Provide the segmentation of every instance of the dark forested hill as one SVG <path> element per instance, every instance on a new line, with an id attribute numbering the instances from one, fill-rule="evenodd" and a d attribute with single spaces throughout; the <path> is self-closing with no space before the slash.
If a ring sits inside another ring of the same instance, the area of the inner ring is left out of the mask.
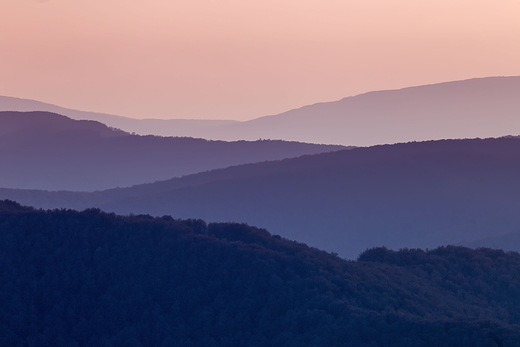
<path id="1" fill-rule="evenodd" d="M 132 135 L 122 131 L 110 128 L 98 122 L 92 121 L 79 121 L 48 112 L 0 112 L 0 187 L 52 190 L 66 190 L 89 191 L 142 184 L 203 171 L 234 165 L 280 159 L 343 149 L 341 146 L 328 146 L 282 141 L 229 142 L 198 139 Z"/>
<path id="2" fill-rule="evenodd" d="M 181 218 L 202 218 L 206 220 L 244 222 L 266 228 L 271 232 L 353 259 L 368 247 L 383 246 L 395 249 L 403 247 L 432 247 L 484 239 L 478 246 L 486 246 L 488 238 L 520 230 L 520 139 L 514 138 L 449 140 L 379 146 L 341 151 L 273 162 L 244 165 L 131 188 L 110 190 L 91 194 L 51 193 L 36 191 L 0 190 L 0 198 L 14 199 L 28 205 L 48 208 L 59 207 L 72 207 L 78 209 L 97 207 L 118 213 L 147 213 L 160 216 L 166 214 Z M 520 243 L 511 242 L 509 249 L 520 250 Z"/>
<path id="3" fill-rule="evenodd" d="M 123 217 L 91 209 L 80 213 L 69 210 L 42 211 L 26 208 L 9 201 L 1 201 L 0 210 L 0 345 L 5 346 L 340 346 L 462 346 L 518 346 L 520 341 L 520 255 L 491 249 L 474 250 L 457 247 L 440 248 L 426 252 L 418 250 L 390 251 L 384 248 L 372 249 L 362 254 L 358 261 L 347 261 L 333 255 L 243 224 L 208 224 L 200 220 L 175 220 L 170 217 L 154 218 L 146 215 Z"/>

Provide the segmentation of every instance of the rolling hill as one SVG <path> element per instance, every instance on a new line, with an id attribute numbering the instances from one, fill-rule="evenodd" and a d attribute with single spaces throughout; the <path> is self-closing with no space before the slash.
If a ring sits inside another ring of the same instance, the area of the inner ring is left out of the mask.
<path id="1" fill-rule="evenodd" d="M 231 124 L 225 128 L 230 130 L 221 139 L 231 139 L 232 134 L 239 133 L 244 139 L 259 138 L 294 140 L 315 143 L 331 143 L 364 146 L 402 142 L 457 138 L 496 137 L 512 134 L 520 134 L 520 77 L 490 77 L 405 88 L 397 90 L 376 91 L 346 98 L 333 102 L 325 102 L 307 106 L 277 115 L 264 117 L 241 123 Z"/>
<path id="2" fill-rule="evenodd" d="M 206 223 L 200 220 L 175 220 L 170 217 L 153 218 L 145 215 L 123 217 L 93 209 L 79 212 L 69 210 L 39 211 L 23 207 L 10 201 L 0 201 L 0 292 L 0 344 L 4 346 L 246 346 L 441 346 L 481 347 L 498 346 L 517 346 L 520 342 L 520 254 L 489 249 L 472 250 L 460 247 L 443 247 L 428 251 L 416 250 L 390 251 L 384 248 L 369 249 L 356 261 L 346 261 L 336 256 L 249 226 L 230 223 Z"/>
<path id="3" fill-rule="evenodd" d="M 178 120 L 133 120 L 128 118 L 98 114 L 94 115 L 70 110 L 59 110 L 64 114 L 77 119 L 95 119 L 113 127 L 140 134 L 149 134 L 199 137 L 208 139 L 234 141 L 239 140 L 276 139 L 313 143 L 336 144 L 351 146 L 364 146 L 402 142 L 455 138 L 495 137 L 520 134 L 520 76 L 515 77 L 496 77 L 480 78 L 405 88 L 397 90 L 376 91 L 344 98 L 338 101 L 320 103 L 306 106 L 276 115 L 263 117 L 244 122 L 228 121 Z M 43 105 L 33 101 L 2 97 L 0 101 L 0 109 L 24 110 L 55 106 Z"/>
<path id="4" fill-rule="evenodd" d="M 273 233 L 354 259 L 368 247 L 383 246 L 395 249 L 409 247 L 431 248 L 448 244 L 457 244 L 488 238 L 519 230 L 520 223 L 520 138 L 501 138 L 415 142 L 353 149 L 277 161 L 242 165 L 124 189 L 115 189 L 93 193 L 52 192 L 0 189 L 0 197 L 15 200 L 27 205 L 46 208 L 68 208 L 81 209 L 93 207 L 124 214 L 172 215 L 176 218 L 198 218 L 218 222 L 243 222 L 265 228 Z M 520 250 L 520 244 L 512 244 L 510 249 Z"/>
<path id="5" fill-rule="evenodd" d="M 12 112 L 0 112 L 0 187 L 55 190 L 91 191 L 152 182 L 208 170 L 239 164 L 281 159 L 342 149 L 342 146 L 329 146 L 280 141 L 229 142 L 187 138 L 132 135 L 95 121 L 80 121 L 48 112 Z"/>
<path id="6" fill-rule="evenodd" d="M 94 120 L 115 128 L 121 129 L 127 132 L 142 135 L 175 136 L 214 139 L 211 135 L 215 128 L 236 123 L 239 121 L 227 120 L 201 120 L 179 119 L 137 119 L 104 113 L 83 111 L 66 108 L 51 104 L 33 100 L 13 97 L 0 96 L 0 111 L 17 111 L 21 112 L 40 111 L 55 113 L 69 117 L 75 120 Z"/>

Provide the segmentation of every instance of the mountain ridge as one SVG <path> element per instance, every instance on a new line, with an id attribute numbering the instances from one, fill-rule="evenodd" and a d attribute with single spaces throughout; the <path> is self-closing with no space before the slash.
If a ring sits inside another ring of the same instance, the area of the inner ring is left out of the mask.
<path id="1" fill-rule="evenodd" d="M 520 224 L 520 217 L 517 212 L 520 207 L 520 140 L 515 138 L 428 141 L 358 148 L 276 161 L 248 164 L 205 172 L 156 183 L 94 193 L 85 193 L 28 191 L 0 189 L 0 198 L 12 199 L 31 206 L 46 208 L 79 208 L 98 207 L 106 211 L 127 214 L 173 215 L 177 218 L 200 218 L 217 222 L 235 221 L 256 225 L 276 234 L 354 259 L 366 248 L 384 246 L 394 249 L 404 248 L 433 248 L 437 246 L 487 238 L 516 230 Z M 520 245 L 511 245 L 511 250 L 520 250 Z"/>
<path id="2" fill-rule="evenodd" d="M 69 117 L 76 120 L 91 120 L 100 122 L 114 128 L 122 129 L 124 131 L 141 135 L 152 135 L 169 137 L 172 136 L 181 136 L 202 138 L 204 136 L 198 136 L 192 129 L 200 129 L 217 127 L 232 124 L 239 121 L 229 120 L 209 120 L 173 119 L 155 119 L 151 118 L 139 119 L 98 112 L 82 111 L 63 107 L 35 100 L 4 96 L 0 96 L 0 111 L 18 111 L 22 112 L 39 111 L 45 111 L 55 113 Z"/>
<path id="3" fill-rule="evenodd" d="M 11 112 L 0 112 L 0 164 L 3 168 L 0 172 L 0 187 L 53 190 L 91 191 L 152 182 L 208 170 L 246 163 L 274 160 L 331 150 L 345 149 L 343 146 L 328 146 L 282 141 L 242 141 L 230 142 L 180 137 L 142 136 L 130 134 L 95 121 L 73 120 L 65 116 L 46 112 Z"/>
<path id="4" fill-rule="evenodd" d="M 311 143 L 338 144 L 350 146 L 365 146 L 378 144 L 455 138 L 496 137 L 520 133 L 520 123 L 518 115 L 520 108 L 520 76 L 496 76 L 447 82 L 389 90 L 373 91 L 343 98 L 336 101 L 315 103 L 274 115 L 270 115 L 246 121 L 159 120 L 133 120 L 122 117 L 106 119 L 104 123 L 126 131 L 147 134 L 186 136 L 228 141 L 237 140 L 279 139 Z M 6 108 L 7 99 L 0 97 L 0 110 Z"/>

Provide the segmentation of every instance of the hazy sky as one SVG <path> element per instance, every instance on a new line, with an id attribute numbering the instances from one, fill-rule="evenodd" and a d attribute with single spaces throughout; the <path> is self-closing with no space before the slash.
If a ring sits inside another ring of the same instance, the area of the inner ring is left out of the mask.
<path id="1" fill-rule="evenodd" d="M 250 119 L 321 101 L 330 101 L 372 90 L 395 88 L 476 77 L 520 75 L 520 0 L 209 0 L 0 0 L 0 95 L 34 99 L 76 109 L 104 112 L 140 118 Z"/>

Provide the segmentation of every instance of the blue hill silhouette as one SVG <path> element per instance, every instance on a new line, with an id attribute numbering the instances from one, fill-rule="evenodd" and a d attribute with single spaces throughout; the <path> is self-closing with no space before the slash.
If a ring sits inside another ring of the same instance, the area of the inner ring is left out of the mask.
<path id="1" fill-rule="evenodd" d="M 217 168 L 221 168 L 239 164 L 281 159 L 342 149 L 342 146 L 329 146 L 281 141 L 228 142 L 189 138 L 133 135 L 107 126 L 95 121 L 75 120 L 56 114 L 45 112 L 0 112 L 0 187 L 11 188 L 27 188 L 49 190 L 91 191 L 152 182 Z"/>
<path id="2" fill-rule="evenodd" d="M 265 228 L 273 233 L 354 259 L 368 247 L 383 246 L 395 249 L 406 247 L 429 247 L 475 241 L 517 231 L 520 225 L 520 138 L 451 140 L 417 142 L 352 149 L 277 161 L 242 165 L 124 189 L 116 189 L 93 193 L 49 192 L 0 189 L 0 198 L 9 198 L 31 206 L 50 208 L 63 207 L 79 209 L 94 207 L 125 214 L 147 213 L 156 216 L 171 215 L 177 218 L 198 218 L 218 222 L 243 222 Z M 511 244 L 511 250 L 520 250 L 520 244 Z"/>

